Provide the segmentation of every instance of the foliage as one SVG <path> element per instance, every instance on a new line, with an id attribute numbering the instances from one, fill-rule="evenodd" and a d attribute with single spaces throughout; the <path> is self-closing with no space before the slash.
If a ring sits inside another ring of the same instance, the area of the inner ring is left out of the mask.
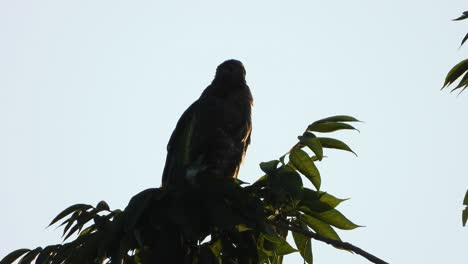
<path id="1" fill-rule="evenodd" d="M 448 73 L 445 79 L 442 89 L 451 85 L 458 79 L 461 77 L 461 79 L 459 82 L 451 91 L 452 92 L 461 88 L 460 93 L 464 91 L 468 86 L 468 59 L 466 59 L 453 66 L 452 68 Z M 461 16 L 455 19 L 454 20 L 454 21 L 458 21 L 463 20 L 468 18 L 468 11 L 465 11 Z M 468 32 L 463 39 L 462 39 L 460 47 L 468 40 Z"/>
<path id="2" fill-rule="evenodd" d="M 282 263 L 283 256 L 297 251 L 307 263 L 313 263 L 312 244 L 312 235 L 322 237 L 322 241 L 341 241 L 335 229 L 349 230 L 359 227 L 337 210 L 337 206 L 347 199 L 341 199 L 321 190 L 321 175 L 315 164 L 323 159 L 324 147 L 353 152 L 350 147 L 340 140 L 318 136 L 317 132 L 324 133 L 355 128 L 347 123 L 359 121 L 351 116 L 334 116 L 313 122 L 299 138 L 298 143 L 293 146 L 290 151 L 276 160 L 261 163 L 260 168 L 265 174 L 250 186 L 236 179 L 219 179 L 205 175 L 199 184 L 185 189 L 155 188 L 145 190 L 133 197 L 124 211 L 110 209 L 106 202 L 102 201 L 95 206 L 83 204 L 72 205 L 56 216 L 50 224 L 55 224 L 62 220 L 64 242 L 73 234 L 79 234 L 73 241 L 41 248 L 16 250 L 5 257 L 0 264 L 11 263 L 19 259 L 19 264 L 30 263 L 40 264 L 51 263 L 155 263 L 252 263 Z M 309 180 L 315 188 L 311 189 L 304 186 L 303 180 Z M 285 239 L 291 233 L 295 246 L 289 244 Z"/>

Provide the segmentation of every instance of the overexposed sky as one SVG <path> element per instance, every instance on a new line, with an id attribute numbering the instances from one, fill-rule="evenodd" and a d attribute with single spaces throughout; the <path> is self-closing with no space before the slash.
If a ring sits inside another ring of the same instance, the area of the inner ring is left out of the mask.
<path id="1" fill-rule="evenodd" d="M 252 144 L 240 173 L 241 179 L 252 183 L 261 173 L 257 163 L 279 157 L 290 148 L 309 123 L 324 117 L 339 114 L 352 115 L 366 122 L 357 125 L 361 132 L 340 132 L 333 135 L 348 143 L 360 157 L 337 151 L 326 151 L 327 158 L 320 165 L 323 190 L 342 198 L 352 198 L 338 208 L 354 222 L 367 227 L 339 232 L 342 238 L 392 263 L 467 263 L 468 228 L 461 227 L 462 198 L 468 187 L 468 91 L 458 96 L 439 90 L 448 69 L 467 55 L 467 45 L 459 50 L 458 46 L 468 27 L 467 22 L 450 22 L 468 8 L 465 1 L 422 0 L 404 1 L 177 1 L 45 1 L 0 0 L 0 239 L 0 257 L 17 248 L 41 246 L 60 242 L 60 231 L 45 227 L 58 212 L 74 203 L 96 203 L 104 199 L 114 208 L 124 208 L 130 198 L 141 190 L 159 185 L 166 152 L 165 146 L 179 116 L 212 80 L 217 65 L 226 59 L 235 58 L 244 62 L 254 99 Z M 315 263 L 369 263 L 361 257 L 315 241 L 313 248 Z M 287 257 L 287 263 L 300 263 L 300 256 Z"/>

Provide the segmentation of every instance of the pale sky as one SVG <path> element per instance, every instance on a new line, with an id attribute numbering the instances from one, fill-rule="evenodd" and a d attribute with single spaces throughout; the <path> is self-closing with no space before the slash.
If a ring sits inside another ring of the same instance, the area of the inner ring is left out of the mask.
<path id="1" fill-rule="evenodd" d="M 124 208 L 131 197 L 142 190 L 159 185 L 166 152 L 165 146 L 180 115 L 212 80 L 216 66 L 226 59 L 235 58 L 243 61 L 254 99 L 252 143 L 240 173 L 241 180 L 252 182 L 262 174 L 257 163 L 279 157 L 293 145 L 306 126 L 317 119 L 338 114 L 351 115 L 366 122 L 357 125 L 361 132 L 341 132 L 333 135 L 349 143 L 359 156 L 337 151 L 326 151 L 327 158 L 319 166 L 322 173 L 322 189 L 341 198 L 352 198 L 337 208 L 356 223 L 367 227 L 349 231 L 338 231 L 342 238 L 392 263 L 467 263 L 468 229 L 461 226 L 462 199 L 468 187 L 468 91 L 458 96 L 439 90 L 449 68 L 466 57 L 468 46 L 457 48 L 468 27 L 467 23 L 450 21 L 467 9 L 466 0 L 327 1 L 117 1 L 113 0 L 45 1 L 0 0 L 0 213 L 0 257 L 17 248 L 43 246 L 60 242 L 60 230 L 44 228 L 59 211 L 75 203 L 96 203 L 104 199 L 114 208 Z M 313 247 L 315 263 L 369 263 L 361 257 L 315 241 Z M 301 263 L 298 253 L 287 258 L 287 263 Z"/>

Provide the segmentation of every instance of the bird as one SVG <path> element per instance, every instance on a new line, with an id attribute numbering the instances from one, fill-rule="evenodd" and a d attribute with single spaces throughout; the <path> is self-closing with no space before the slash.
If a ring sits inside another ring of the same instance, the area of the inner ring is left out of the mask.
<path id="1" fill-rule="evenodd" d="M 223 62 L 217 67 L 213 81 L 204 90 L 199 98 L 187 108 L 178 121 L 167 145 L 167 155 L 162 177 L 161 187 L 173 186 L 177 187 L 192 186 L 198 184 L 201 180 L 236 178 L 239 172 L 239 168 L 244 158 L 251 140 L 252 122 L 251 116 L 253 103 L 253 98 L 249 87 L 246 82 L 246 71 L 243 64 L 239 60 L 231 59 Z"/>

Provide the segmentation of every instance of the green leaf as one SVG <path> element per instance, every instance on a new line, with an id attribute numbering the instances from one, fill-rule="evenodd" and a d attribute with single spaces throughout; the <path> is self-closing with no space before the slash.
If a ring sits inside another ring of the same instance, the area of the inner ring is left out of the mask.
<path id="1" fill-rule="evenodd" d="M 314 122 L 315 123 L 319 123 L 336 122 L 360 122 L 359 120 L 351 116 L 343 115 L 336 115 L 338 116 L 333 116 L 322 119 Z"/>
<path id="2" fill-rule="evenodd" d="M 272 173 L 276 170 L 279 163 L 279 161 L 277 160 L 272 160 L 268 162 L 262 162 L 260 163 L 260 167 L 263 172 L 268 173 L 266 174 Z"/>
<path id="3" fill-rule="evenodd" d="M 335 209 L 333 209 L 326 211 L 317 213 L 313 213 L 312 216 L 323 221 L 324 222 L 331 225 L 343 230 L 351 230 L 360 227 L 352 222 L 343 215 L 342 213 Z"/>
<path id="4" fill-rule="evenodd" d="M 307 215 L 301 215 L 301 220 L 316 232 L 321 235 L 331 239 L 338 240 L 342 241 L 341 240 L 335 230 L 328 224 L 314 217 Z"/>
<path id="5" fill-rule="evenodd" d="M 321 143 L 324 148 L 330 148 L 343 150 L 351 152 L 357 156 L 357 155 L 348 145 L 341 141 L 333 138 L 329 138 L 321 137 L 317 139 L 319 139 Z"/>
<path id="6" fill-rule="evenodd" d="M 334 196 L 330 194 L 326 193 L 322 193 L 320 196 L 320 201 L 321 201 L 327 204 L 331 207 L 334 208 L 340 204 L 342 202 L 347 200 L 349 199 L 341 199 Z"/>
<path id="7" fill-rule="evenodd" d="M 468 19 L 468 11 L 464 11 L 466 12 L 462 12 L 464 13 L 459 17 L 455 19 L 453 19 L 453 21 L 457 21 L 466 19 L 467 17 Z"/>
<path id="8" fill-rule="evenodd" d="M 303 185 L 302 180 L 299 174 L 293 169 L 288 165 L 286 165 L 279 168 L 275 174 L 271 175 L 270 179 L 271 183 L 272 189 L 277 192 L 284 192 L 290 196 L 291 198 L 296 199 L 300 197 L 301 192 Z"/>
<path id="9" fill-rule="evenodd" d="M 326 211 L 332 209 L 332 207 L 326 203 L 323 202 L 319 200 L 320 198 L 317 192 L 314 191 L 307 188 L 303 188 L 301 195 L 301 200 L 298 205 L 299 209 L 300 210 L 308 213 L 317 212 L 321 212 Z"/>
<path id="10" fill-rule="evenodd" d="M 468 59 L 465 59 L 454 66 L 448 73 L 446 77 L 443 85 L 441 89 L 442 89 L 448 86 L 457 80 L 463 74 L 467 71 L 468 71 Z"/>
<path id="11" fill-rule="evenodd" d="M 76 204 L 67 208 L 57 215 L 52 221 L 49 225 L 50 226 L 71 213 L 72 213 L 78 210 L 86 210 L 93 207 L 91 205 L 83 204 Z"/>
<path id="12" fill-rule="evenodd" d="M 305 151 L 304 151 L 300 149 L 294 149 L 290 154 L 289 158 L 292 163 L 302 174 L 308 178 L 317 189 L 320 189 L 321 181 L 320 174 L 317 168 L 312 160 Z"/>
<path id="13" fill-rule="evenodd" d="M 352 126 L 348 124 L 344 123 L 328 122 L 324 123 L 314 123 L 308 126 L 307 130 L 310 131 L 314 131 L 323 133 L 334 132 L 334 131 L 347 129 L 348 130 L 358 130 Z"/>
<path id="14" fill-rule="evenodd" d="M 319 160 L 321 161 L 323 157 L 323 148 L 321 144 L 319 139 L 315 137 L 303 136 L 299 136 L 298 138 L 300 142 L 312 150 Z"/>
<path id="15" fill-rule="evenodd" d="M 313 258 L 312 251 L 311 238 L 304 236 L 303 234 L 292 231 L 293 238 L 298 249 L 301 255 L 306 263 L 311 264 L 313 263 Z"/>
<path id="16" fill-rule="evenodd" d="M 294 249 L 284 238 L 278 235 L 277 236 L 264 233 L 261 234 L 269 241 L 275 244 L 275 253 L 278 255 L 285 255 L 299 251 L 295 249 Z"/>
<path id="17" fill-rule="evenodd" d="M 22 248 L 24 249 L 19 249 L 14 251 L 10 253 L 6 256 L 0 261 L 0 264 L 8 264 L 12 263 L 21 256 L 25 254 L 26 253 L 31 251 L 30 249 Z"/>

